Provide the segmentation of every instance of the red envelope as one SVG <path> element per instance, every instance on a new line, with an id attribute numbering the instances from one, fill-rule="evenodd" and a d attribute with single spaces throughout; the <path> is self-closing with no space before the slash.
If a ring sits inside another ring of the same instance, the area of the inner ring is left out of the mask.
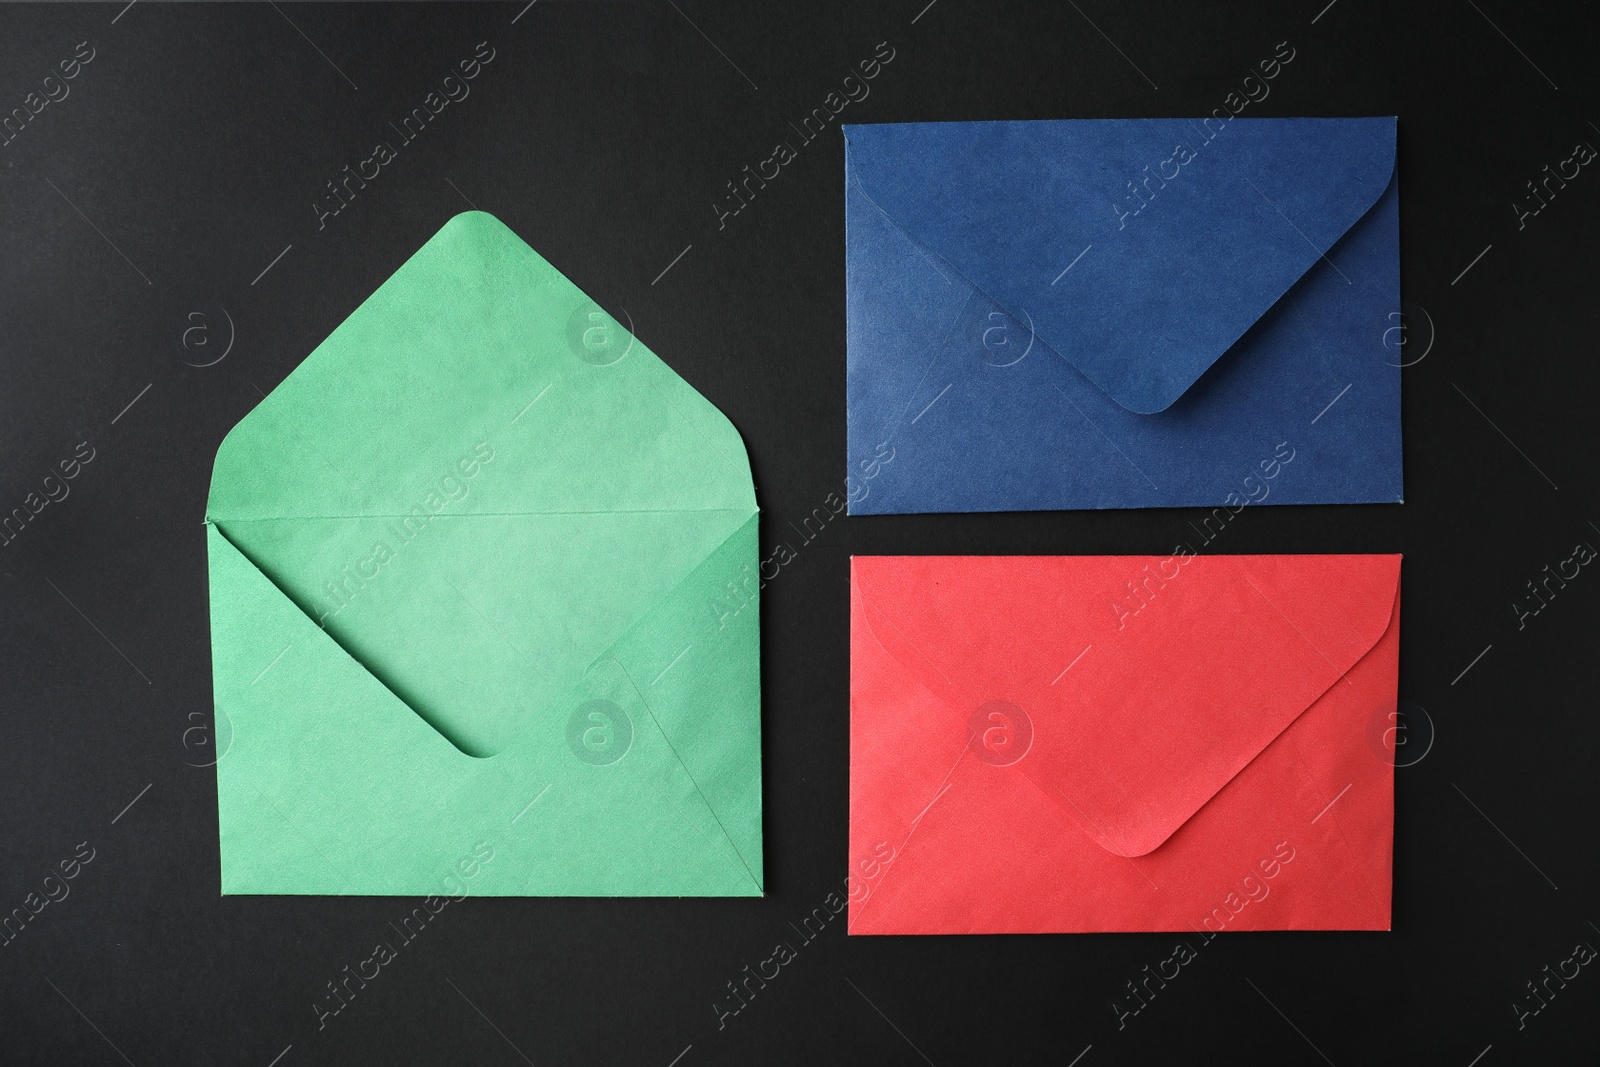
<path id="1" fill-rule="evenodd" d="M 1180 556 L 1166 557 L 857 557 L 852 560 L 849 933 L 858 934 L 1221 931 L 1277 929 L 1387 930 L 1390 926 L 1400 555 Z"/>

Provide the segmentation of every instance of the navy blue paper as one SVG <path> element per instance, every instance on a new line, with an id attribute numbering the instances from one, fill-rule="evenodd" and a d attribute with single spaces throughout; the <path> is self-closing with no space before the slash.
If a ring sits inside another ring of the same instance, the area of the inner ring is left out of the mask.
<path id="1" fill-rule="evenodd" d="M 1395 119 L 1213 119 L 847 124 L 846 175 L 849 451 L 851 514 L 1398 501 L 1402 498 L 1400 427 L 1398 197 L 1394 176 Z"/>

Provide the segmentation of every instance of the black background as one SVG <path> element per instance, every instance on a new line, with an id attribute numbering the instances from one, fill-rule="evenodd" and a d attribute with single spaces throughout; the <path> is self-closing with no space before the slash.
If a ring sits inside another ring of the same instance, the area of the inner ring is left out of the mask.
<path id="1" fill-rule="evenodd" d="M 1593 34 L 1582 5 L 1354 0 L 1265 3 L 725 2 L 541 3 L 488 5 L 9 5 L 0 11 L 0 110 L 9 111 L 84 40 L 95 59 L 0 155 L 0 511 L 10 511 L 84 440 L 96 458 L 0 555 L 4 730 L 0 751 L 0 910 L 10 911 L 82 840 L 96 859 L 0 953 L 0 1059 L 7 1063 L 177 1064 L 441 1063 L 534 1064 L 885 1063 L 1473 1063 L 1594 1063 L 1600 977 L 1588 967 L 1520 1031 L 1511 1001 L 1581 940 L 1600 945 L 1595 634 L 1600 579 L 1586 572 L 1519 631 L 1512 601 L 1583 539 L 1600 546 L 1593 428 L 1599 175 L 1590 166 L 1520 231 L 1512 205 L 1528 180 L 1599 136 Z M 1424 761 L 1398 770 L 1393 933 L 1224 936 L 1119 1032 L 1110 1001 L 1172 947 L 1167 935 L 848 939 L 838 921 L 721 1031 L 711 1004 L 846 875 L 848 556 L 852 553 L 1166 553 L 1194 515 L 1180 510 L 837 519 L 769 584 L 762 598 L 767 886 L 765 900 L 472 899 L 453 908 L 320 1033 L 310 1003 L 409 903 L 393 898 L 219 898 L 215 771 L 200 767 L 212 711 L 202 515 L 212 460 L 224 433 L 442 224 L 470 203 L 495 214 L 604 306 L 626 308 L 642 340 L 733 420 L 750 448 L 763 513 L 763 551 L 844 482 L 843 143 L 830 131 L 720 231 L 711 203 L 884 40 L 896 54 L 844 122 L 1208 114 L 1282 40 L 1297 53 L 1250 115 L 1400 115 L 1403 275 L 1410 327 L 1404 399 L 1407 501 L 1403 506 L 1251 508 L 1230 526 L 1222 552 L 1404 552 L 1401 696 L 1427 710 L 1438 734 Z M 497 55 L 461 101 L 321 231 L 311 202 L 483 40 Z"/>

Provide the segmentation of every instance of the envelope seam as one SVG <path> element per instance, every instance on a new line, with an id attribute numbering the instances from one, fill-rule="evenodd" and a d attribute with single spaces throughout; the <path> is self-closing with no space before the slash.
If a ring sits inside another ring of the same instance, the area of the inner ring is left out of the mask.
<path id="1" fill-rule="evenodd" d="M 880 206 L 861 180 L 859 170 L 850 160 L 847 140 L 845 161 L 847 171 L 853 179 L 856 187 L 876 211 L 899 233 L 919 251 L 947 284 L 954 284 L 939 265 L 936 252 L 919 241 L 897 223 L 891 215 Z M 976 290 L 969 280 L 946 261 L 957 278 Z"/>
<path id="2" fill-rule="evenodd" d="M 685 763 L 674 744 L 630 674 L 614 656 L 605 656 L 616 663 L 670 752 L 722 834 L 723 839 L 739 861 L 747 877 L 758 892 L 764 895 L 764 886 L 754 875 L 741 852 L 729 834 L 718 813 L 705 794 L 694 774 Z M 685 820 L 698 832 L 698 828 L 685 815 Z"/>
<path id="3" fill-rule="evenodd" d="M 893 623 L 883 611 L 875 606 L 860 585 L 860 579 L 853 579 L 852 584 L 856 592 L 861 596 L 864 606 L 880 616 L 893 627 Z M 898 663 L 898 659 L 877 634 L 871 618 L 864 613 L 863 619 L 873 639 L 890 659 Z M 901 632 L 895 627 L 912 651 L 945 680 L 947 686 L 952 685 L 944 673 Z M 918 679 L 917 684 L 936 699 L 945 700 L 944 696 L 932 690 Z"/>
<path id="4" fill-rule="evenodd" d="M 552 510 L 547 511 L 438 513 L 427 516 L 429 522 L 438 519 L 466 519 L 488 517 L 522 517 L 552 515 L 672 514 L 744 513 L 757 514 L 760 508 L 751 507 L 707 508 Z M 204 524 L 252 522 L 269 522 L 371 518 L 376 519 L 405 519 L 418 517 L 411 513 L 396 514 L 382 513 L 352 513 L 329 515 L 294 515 L 251 517 L 235 517 L 208 515 Z"/>
<path id="5" fill-rule="evenodd" d="M 674 744 L 630 674 L 616 657 L 613 650 L 637 630 L 649 613 L 648 609 L 627 627 L 586 669 L 585 674 L 607 659 L 617 664 L 676 760 L 720 830 L 758 892 L 764 895 L 764 885 L 751 871 L 747 860 L 728 832 L 715 806 L 709 801 L 694 774 L 679 754 Z M 712 550 L 703 558 L 708 559 L 719 551 L 753 520 L 758 518 L 758 512 L 754 512 L 732 531 Z M 678 584 L 685 582 L 698 570 L 698 563 Z"/>
<path id="6" fill-rule="evenodd" d="M 358 657 L 298 604 L 293 596 L 242 548 L 231 539 L 219 523 L 210 523 L 218 534 L 231 549 L 298 612 L 306 621 L 317 628 L 336 649 L 397 701 L 426 725 L 457 753 L 469 759 L 478 760 L 492 758 L 476 756 L 465 751 L 437 725 L 402 696 L 368 664 Z"/>

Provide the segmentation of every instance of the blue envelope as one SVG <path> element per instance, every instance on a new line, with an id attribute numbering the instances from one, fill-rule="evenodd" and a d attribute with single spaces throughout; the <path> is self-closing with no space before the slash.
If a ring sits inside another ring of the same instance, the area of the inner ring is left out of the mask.
<path id="1" fill-rule="evenodd" d="M 849 502 L 851 514 L 1401 502 L 1398 204 L 1394 118 L 1246 119 L 1212 118 L 845 125 L 846 167 Z"/>

